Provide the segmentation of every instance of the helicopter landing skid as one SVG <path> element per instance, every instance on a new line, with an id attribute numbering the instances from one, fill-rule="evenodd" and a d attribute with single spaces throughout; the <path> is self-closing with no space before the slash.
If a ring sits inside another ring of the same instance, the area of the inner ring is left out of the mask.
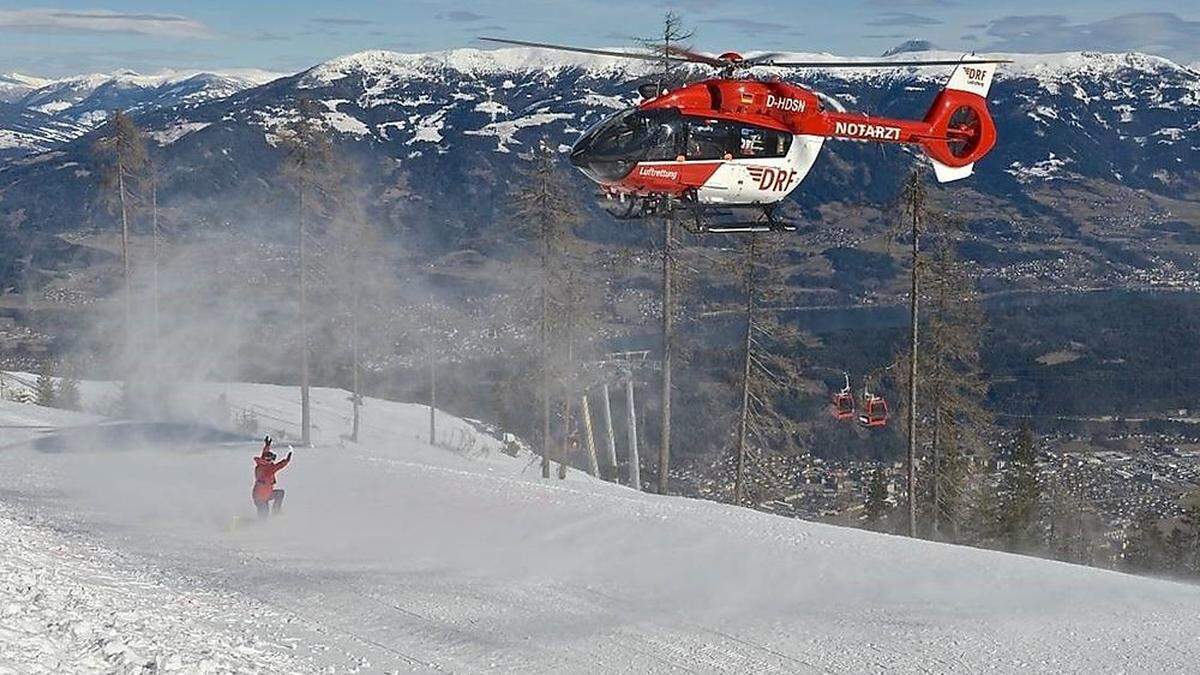
<path id="1" fill-rule="evenodd" d="M 793 232 L 797 229 L 795 225 L 780 219 L 775 212 L 775 205 L 760 205 L 725 207 L 706 206 L 694 202 L 688 206 L 692 217 L 690 223 L 685 223 L 685 227 L 694 233 L 729 234 L 780 232 Z M 741 213 L 748 210 L 756 214 L 750 219 L 740 219 Z"/>
<path id="2" fill-rule="evenodd" d="M 720 206 L 699 204 L 693 197 L 686 196 L 682 198 L 627 197 L 619 201 L 615 200 L 605 210 L 616 220 L 636 220 L 665 216 L 669 214 L 686 212 L 689 217 L 681 219 L 681 224 L 689 231 L 696 234 L 732 234 L 782 232 L 795 232 L 797 226 L 779 218 L 776 212 L 776 205 L 746 205 Z M 751 217 L 747 218 L 747 211 L 751 212 Z"/>

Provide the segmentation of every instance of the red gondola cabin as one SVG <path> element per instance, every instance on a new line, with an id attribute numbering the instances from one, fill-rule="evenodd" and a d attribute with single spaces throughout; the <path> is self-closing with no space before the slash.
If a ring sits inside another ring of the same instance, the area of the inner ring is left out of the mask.
<path id="1" fill-rule="evenodd" d="M 881 427 L 886 426 L 888 419 L 888 407 L 885 399 L 872 394 L 868 394 L 865 400 L 863 414 L 859 416 L 859 421 L 862 426 L 870 428 Z"/>

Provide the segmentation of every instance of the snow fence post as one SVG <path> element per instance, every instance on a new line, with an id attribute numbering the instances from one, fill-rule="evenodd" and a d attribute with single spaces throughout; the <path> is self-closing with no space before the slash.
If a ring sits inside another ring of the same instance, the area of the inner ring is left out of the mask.
<path id="1" fill-rule="evenodd" d="M 605 426 L 607 445 L 607 457 L 608 465 L 611 469 L 611 481 L 619 483 L 619 471 L 616 450 L 615 438 L 613 426 L 609 392 L 607 382 L 602 384 L 603 400 L 602 412 Z"/>
<path id="2" fill-rule="evenodd" d="M 586 392 L 581 397 L 581 413 L 584 421 L 585 437 L 587 449 L 589 466 L 589 473 L 594 477 L 599 476 L 599 470 L 593 430 L 593 426 L 588 398 Z"/>
<path id="3" fill-rule="evenodd" d="M 632 375 L 632 368 L 627 371 L 626 384 L 627 412 L 628 422 L 628 432 L 630 451 L 629 481 L 631 486 L 640 491 L 641 487 L 640 472 L 640 461 L 638 451 L 637 426 L 634 393 L 634 385 Z"/>

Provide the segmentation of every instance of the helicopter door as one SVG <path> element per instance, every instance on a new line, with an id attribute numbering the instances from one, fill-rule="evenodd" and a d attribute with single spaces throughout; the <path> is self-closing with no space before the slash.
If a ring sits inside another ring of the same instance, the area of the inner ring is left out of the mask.
<path id="1" fill-rule="evenodd" d="M 719 161 L 723 163 L 698 192 L 698 198 L 703 203 L 721 204 L 726 203 L 741 203 L 751 188 L 753 179 L 745 167 L 730 161 L 737 156 L 737 128 L 731 123 L 714 119 L 691 119 L 688 125 L 687 148 L 687 160 Z"/>

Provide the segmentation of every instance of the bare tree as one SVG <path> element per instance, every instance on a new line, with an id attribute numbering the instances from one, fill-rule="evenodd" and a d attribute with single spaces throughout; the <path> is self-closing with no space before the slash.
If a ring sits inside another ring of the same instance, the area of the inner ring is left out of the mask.
<path id="1" fill-rule="evenodd" d="M 983 404 L 986 394 L 986 386 L 981 375 L 980 347 L 985 316 L 976 299 L 974 284 L 963 265 L 955 256 L 949 242 L 943 240 L 935 247 L 929 262 L 927 279 L 929 318 L 924 332 L 927 337 L 923 360 L 926 364 L 925 388 L 930 430 L 927 438 L 931 452 L 931 521 L 933 537 L 941 536 L 941 521 L 949 519 L 953 538 L 957 539 L 965 508 L 963 486 L 969 466 L 969 457 L 980 444 L 979 431 L 991 422 L 991 417 Z"/>
<path id="2" fill-rule="evenodd" d="M 555 150 L 544 140 L 530 155 L 523 172 L 521 185 L 514 196 L 516 221 L 522 230 L 537 242 L 539 281 L 537 291 L 539 307 L 538 338 L 540 357 L 540 377 L 539 394 L 541 409 L 542 476 L 550 478 L 550 461 L 552 456 L 560 456 L 552 446 L 551 417 L 553 383 L 557 378 L 555 358 L 556 328 L 563 315 L 557 312 L 565 306 L 562 297 L 565 265 L 564 246 L 579 218 L 572 191 L 560 167 Z"/>
<path id="3" fill-rule="evenodd" d="M 320 206 L 331 195 L 331 187 L 336 180 L 335 164 L 331 139 L 321 120 L 319 104 L 303 98 L 298 105 L 298 114 L 279 131 L 280 143 L 286 154 L 282 172 L 292 184 L 297 200 L 296 216 L 298 319 L 300 328 L 301 372 L 301 445 L 311 445 L 310 372 L 310 346 L 308 304 L 309 285 L 308 274 L 308 231 L 307 219 L 321 217 Z"/>
<path id="4" fill-rule="evenodd" d="M 674 213 L 668 209 L 663 217 L 662 276 L 661 335 L 662 339 L 661 394 L 661 417 L 659 457 L 658 493 L 664 494 L 668 493 L 671 450 L 671 434 L 673 354 L 675 343 L 674 315 L 675 311 L 675 284 L 676 250 Z M 661 34 L 651 38 L 641 38 L 637 40 L 645 49 L 659 56 L 657 92 L 661 93 L 676 84 L 676 60 L 672 58 L 675 50 L 681 48 L 682 43 L 692 37 L 694 32 L 685 28 L 681 16 L 669 10 L 664 16 Z"/>
<path id="5" fill-rule="evenodd" d="M 350 362 L 351 398 L 351 430 L 347 439 L 357 443 L 360 434 L 363 396 L 363 360 L 364 356 L 363 325 L 369 308 L 377 306 L 379 289 L 386 287 L 383 261 L 385 254 L 381 232 L 373 223 L 365 207 L 366 195 L 357 188 L 360 176 L 357 168 L 347 164 L 342 170 L 343 176 L 336 196 L 337 208 L 333 215 L 323 251 L 336 310 L 335 317 L 346 336 Z M 369 275 L 371 283 L 365 283 Z"/>
<path id="6" fill-rule="evenodd" d="M 897 358 L 897 383 L 906 396 L 904 426 L 907 436 L 906 475 L 910 537 L 918 534 L 920 513 L 928 515 L 931 535 L 942 538 L 942 523 L 948 521 L 952 528 L 951 538 L 958 539 L 960 526 L 966 520 L 966 483 L 979 431 L 991 421 L 983 403 L 987 388 L 981 377 L 980 352 L 981 332 L 986 318 L 975 299 L 975 285 L 961 262 L 955 257 L 949 235 L 955 224 L 954 219 L 929 207 L 922 173 L 915 169 L 906 180 L 902 196 L 902 210 L 911 245 L 910 280 L 910 331 L 908 343 Z M 922 478 L 915 475 L 919 451 L 923 446 L 930 450 L 929 475 Z M 932 238 L 934 245 L 929 254 L 921 250 L 922 238 Z M 927 317 L 923 319 L 919 307 L 925 304 Z"/>
<path id="7" fill-rule="evenodd" d="M 781 257 L 788 244 L 783 234 L 749 234 L 743 242 L 735 272 L 741 283 L 744 297 L 744 324 L 738 424 L 735 444 L 736 456 L 734 503 L 744 503 L 751 483 L 748 473 L 750 460 L 755 459 L 758 482 L 763 489 L 772 491 L 785 487 L 778 473 L 779 466 L 796 451 L 792 440 L 797 426 L 777 405 L 778 398 L 793 387 L 798 375 L 794 353 L 798 347 L 799 331 L 779 321 L 773 307 L 786 293 L 787 280 Z M 774 455 L 777 461 L 768 461 L 768 455 Z"/>
<path id="8" fill-rule="evenodd" d="M 161 334 L 161 293 L 160 278 L 162 249 L 158 202 L 159 164 L 154 154 L 148 152 L 145 173 L 143 179 L 144 187 L 143 191 L 149 193 L 149 205 L 151 220 L 152 258 L 151 278 L 152 312 L 152 346 L 154 378 L 157 384 L 161 384 L 162 371 Z"/>
<path id="9" fill-rule="evenodd" d="M 672 58 L 676 49 L 684 48 L 684 43 L 694 37 L 694 31 L 685 27 L 682 17 L 676 11 L 669 11 L 664 14 L 661 33 L 653 37 L 636 38 L 636 42 L 649 52 L 660 57 L 656 71 L 658 94 L 682 83 L 677 77 L 678 61 Z"/>
<path id="10" fill-rule="evenodd" d="M 970 478 L 973 457 L 981 446 L 980 431 L 990 425 L 991 417 L 983 404 L 987 389 L 981 375 L 980 346 L 985 317 L 976 300 L 974 284 L 964 266 L 955 256 L 949 239 L 938 239 L 927 259 L 923 259 L 920 273 L 926 317 L 921 321 L 921 333 L 926 336 L 921 348 L 922 369 L 918 387 L 919 399 L 925 403 L 918 418 L 917 448 L 928 448 L 929 455 L 927 475 L 918 477 L 917 488 L 922 500 L 917 512 L 928 522 L 931 536 L 938 538 L 948 535 L 956 541 L 966 517 L 967 502 L 965 484 Z M 906 349 L 896 358 L 900 366 L 897 382 L 901 391 L 909 392 L 909 353 Z M 942 525 L 948 522 L 952 529 L 949 533 L 943 532 Z M 931 221 L 939 220 L 931 214 Z"/>
<path id="11" fill-rule="evenodd" d="M 919 383 L 918 379 L 920 243 L 920 238 L 924 230 L 924 220 L 926 208 L 926 191 L 921 172 L 913 169 L 904 185 L 902 201 L 904 214 L 911 223 L 910 312 L 910 327 L 908 351 L 907 427 L 908 439 L 906 458 L 906 479 L 908 522 L 908 533 L 911 538 L 917 536 L 917 491 L 915 470 L 917 443 L 917 407 Z"/>
<path id="12" fill-rule="evenodd" d="M 113 113 L 102 128 L 94 146 L 94 151 L 102 162 L 101 181 L 109 196 L 108 203 L 119 215 L 121 222 L 121 249 L 124 289 L 124 326 L 127 351 L 132 338 L 133 312 L 131 262 L 129 249 L 133 211 L 135 199 L 132 189 L 141 178 L 147 163 L 147 151 L 141 131 L 129 115 L 119 110 Z"/>

